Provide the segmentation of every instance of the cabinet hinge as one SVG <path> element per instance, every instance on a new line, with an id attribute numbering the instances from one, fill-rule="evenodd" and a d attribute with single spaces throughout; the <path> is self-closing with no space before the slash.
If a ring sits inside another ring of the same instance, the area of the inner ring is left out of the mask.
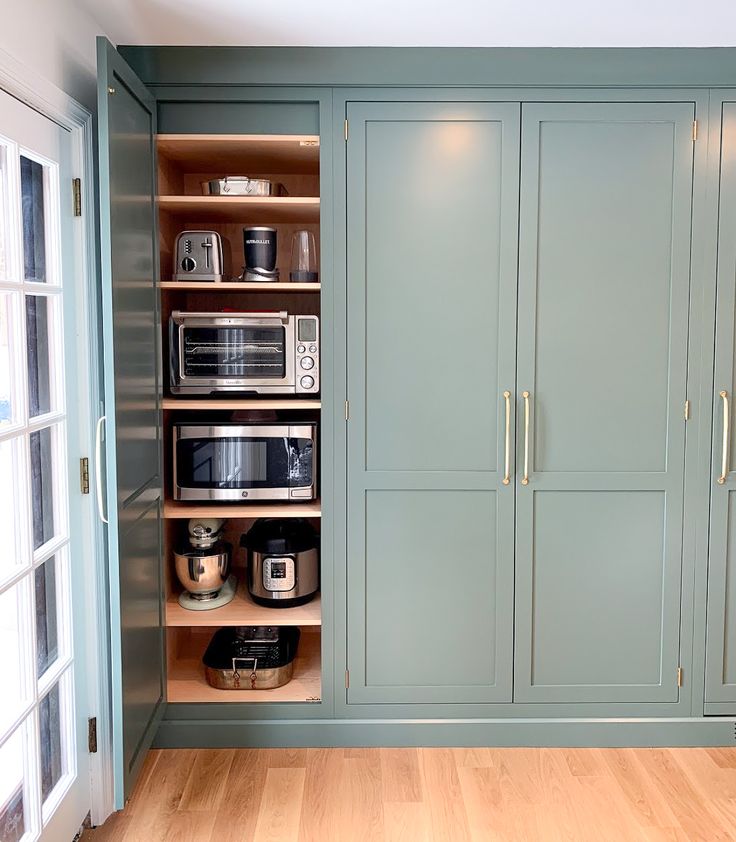
<path id="1" fill-rule="evenodd" d="M 345 141 L 348 141 L 349 132 L 348 121 L 349 120 L 345 119 L 344 124 L 344 135 Z"/>
<path id="2" fill-rule="evenodd" d="M 76 217 L 81 217 L 82 213 L 81 200 L 81 178 L 72 178 L 73 200 L 73 215 Z"/>
<path id="3" fill-rule="evenodd" d="M 350 410 L 349 401 L 345 399 L 345 422 L 349 421 L 350 414 Z"/>
<path id="4" fill-rule="evenodd" d="M 692 140 L 695 141 L 697 140 L 698 132 L 698 122 L 697 120 L 693 120 L 692 129 Z"/>
<path id="5" fill-rule="evenodd" d="M 97 722 L 96 717 L 88 718 L 88 749 L 89 753 L 97 753 Z"/>
<path id="6" fill-rule="evenodd" d="M 345 689 L 349 689 L 349 670 L 345 670 Z"/>
<path id="7" fill-rule="evenodd" d="M 686 421 L 689 420 L 690 414 L 690 403 L 689 399 L 685 399 L 684 412 L 684 418 Z"/>
<path id="8" fill-rule="evenodd" d="M 678 666 L 677 671 L 677 685 L 680 689 L 683 685 L 683 668 Z"/>
<path id="9" fill-rule="evenodd" d="M 82 457 L 80 460 L 80 489 L 82 494 L 90 494 L 89 473 L 89 461 L 88 457 Z"/>

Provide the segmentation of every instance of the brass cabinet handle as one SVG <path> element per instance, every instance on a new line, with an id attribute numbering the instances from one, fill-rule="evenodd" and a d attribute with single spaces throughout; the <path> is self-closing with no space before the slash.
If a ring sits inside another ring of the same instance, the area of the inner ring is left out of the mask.
<path id="1" fill-rule="evenodd" d="M 730 415 L 728 394 L 725 390 L 721 390 L 719 394 L 722 400 L 723 408 L 723 431 L 721 476 L 718 477 L 717 482 L 722 485 L 726 482 L 727 475 L 729 471 L 728 462 L 730 435 Z"/>
<path id="2" fill-rule="evenodd" d="M 504 461 L 505 467 L 504 476 L 502 482 L 505 486 L 510 484 L 510 438 L 511 398 L 511 392 L 507 390 L 502 393 L 505 401 L 505 428 L 504 451 L 505 460 Z"/>
<path id="3" fill-rule="evenodd" d="M 529 485 L 529 438 L 530 416 L 530 392 L 525 390 L 522 394 L 525 406 L 524 427 L 524 454 L 523 477 L 521 481 L 522 485 Z"/>

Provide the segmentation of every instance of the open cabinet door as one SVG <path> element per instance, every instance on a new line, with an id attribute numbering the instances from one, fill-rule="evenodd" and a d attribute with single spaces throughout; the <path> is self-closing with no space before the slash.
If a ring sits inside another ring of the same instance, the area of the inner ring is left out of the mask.
<path id="1" fill-rule="evenodd" d="M 154 99 L 107 40 L 98 38 L 98 96 L 102 297 L 101 305 L 104 354 L 104 420 L 98 425 L 98 437 L 104 433 L 104 459 L 97 458 L 105 464 L 107 500 L 100 503 L 108 518 L 113 753 L 116 807 L 123 807 L 153 737 L 164 707 L 165 665 L 162 608 L 161 518 L 162 514 L 159 322 L 156 288 L 155 144 L 156 120 Z"/>

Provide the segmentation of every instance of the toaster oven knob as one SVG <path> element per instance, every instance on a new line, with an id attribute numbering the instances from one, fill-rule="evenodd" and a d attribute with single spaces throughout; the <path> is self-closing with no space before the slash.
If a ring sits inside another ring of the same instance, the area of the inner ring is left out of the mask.
<path id="1" fill-rule="evenodd" d="M 298 353 L 305 353 L 306 349 L 306 348 L 304 345 L 300 344 L 297 348 Z"/>
<path id="2" fill-rule="evenodd" d="M 196 267 L 196 262 L 193 258 L 186 256 L 181 262 L 181 266 L 184 271 L 188 272 L 192 272 Z"/>
<path id="3" fill-rule="evenodd" d="M 312 369 L 314 366 L 314 361 L 312 357 L 306 356 L 308 357 L 304 357 L 300 360 L 300 364 L 303 369 L 308 370 Z"/>
<path id="4" fill-rule="evenodd" d="M 309 375 L 305 375 L 301 377 L 300 382 L 301 387 L 305 389 L 311 389 L 314 385 L 314 378 Z"/>

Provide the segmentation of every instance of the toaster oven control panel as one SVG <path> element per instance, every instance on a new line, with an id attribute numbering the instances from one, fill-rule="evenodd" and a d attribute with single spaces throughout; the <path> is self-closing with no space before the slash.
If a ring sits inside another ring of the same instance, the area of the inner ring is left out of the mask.
<path id="1" fill-rule="evenodd" d="M 295 563 L 293 557 L 266 557 L 263 561 L 263 585 L 266 590 L 274 592 L 290 591 L 294 588 L 296 583 L 295 570 Z"/>
<path id="2" fill-rule="evenodd" d="M 315 394 L 319 392 L 319 334 L 317 317 L 307 317 L 301 316 L 297 318 L 296 355 L 296 393 L 310 393 Z"/>

